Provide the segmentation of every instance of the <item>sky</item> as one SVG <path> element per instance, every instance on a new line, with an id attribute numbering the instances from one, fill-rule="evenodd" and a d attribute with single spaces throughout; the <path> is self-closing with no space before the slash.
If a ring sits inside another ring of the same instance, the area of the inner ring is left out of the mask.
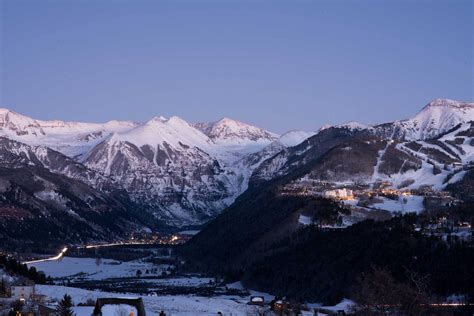
<path id="1" fill-rule="evenodd" d="M 445 98 L 467 101 L 473 101 L 474 47 L 473 1 L 449 0 L 392 1 L 358 0 L 313 1 L 305 0 L 288 1 L 240 0 L 214 1 L 88 0 L 0 0 L 0 106 L 35 118 L 103 122 L 111 119 L 145 121 L 155 116 L 179 116 L 189 122 L 214 121 L 226 116 L 277 132 L 298 129 L 313 131 L 326 124 L 339 124 L 351 121 L 378 123 L 411 117 L 432 99 Z"/>

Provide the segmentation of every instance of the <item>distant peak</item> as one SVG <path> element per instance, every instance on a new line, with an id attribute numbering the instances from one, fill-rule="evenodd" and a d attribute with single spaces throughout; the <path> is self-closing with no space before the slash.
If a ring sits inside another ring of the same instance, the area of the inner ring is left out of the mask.
<path id="1" fill-rule="evenodd" d="M 321 131 L 332 127 L 332 125 L 328 124 L 324 124 L 326 125 L 321 126 L 318 131 Z"/>
<path id="2" fill-rule="evenodd" d="M 224 117 L 211 123 L 199 123 L 192 125 L 212 139 L 239 139 L 243 140 L 245 139 L 249 140 L 254 141 L 260 140 L 271 141 L 275 140 L 278 136 L 261 128 L 244 123 L 243 122 L 226 117 Z"/>
<path id="3" fill-rule="evenodd" d="M 217 124 L 230 124 L 245 125 L 249 125 L 240 121 L 232 119 L 227 117 L 224 117 L 214 123 Z"/>
<path id="4" fill-rule="evenodd" d="M 358 122 L 352 121 L 351 121 L 344 124 L 339 125 L 336 127 L 341 127 L 356 130 L 360 130 L 368 128 L 369 126 L 366 125 Z"/>
<path id="5" fill-rule="evenodd" d="M 236 121 L 227 117 L 223 117 L 217 121 L 219 121 L 219 122 L 234 121 Z"/>
<path id="6" fill-rule="evenodd" d="M 163 123 L 167 121 L 168 119 L 162 116 L 156 116 L 152 118 L 148 121 L 145 123 L 148 124 Z"/>
<path id="7" fill-rule="evenodd" d="M 168 123 L 175 124 L 180 124 L 189 125 L 188 122 L 181 118 L 177 116 L 171 116 L 167 121 Z"/>
<path id="8" fill-rule="evenodd" d="M 0 116 L 1 116 L 3 120 L 7 120 L 9 121 L 18 123 L 19 122 L 28 122 L 28 124 L 31 124 L 31 122 L 35 122 L 36 124 L 36 120 L 33 119 L 6 108 L 0 108 Z"/>
<path id="9" fill-rule="evenodd" d="M 6 108 L 0 108 L 0 115 L 12 114 L 18 116 L 24 116 L 11 110 Z"/>
<path id="10" fill-rule="evenodd" d="M 445 99 L 439 98 L 428 103 L 423 109 L 426 109 L 434 107 L 444 107 L 463 108 L 472 108 L 474 107 L 474 103 L 459 101 L 449 99 Z"/>

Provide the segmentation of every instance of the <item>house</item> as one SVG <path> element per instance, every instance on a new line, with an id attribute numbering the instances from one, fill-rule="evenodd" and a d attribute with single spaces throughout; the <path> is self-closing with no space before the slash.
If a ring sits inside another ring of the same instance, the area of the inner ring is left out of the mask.
<path id="1" fill-rule="evenodd" d="M 340 189 L 330 190 L 324 192 L 324 196 L 328 198 L 338 199 L 345 200 L 351 200 L 354 198 L 352 190 L 344 188 Z"/>
<path id="2" fill-rule="evenodd" d="M 35 294 L 35 286 L 34 282 L 24 278 L 19 278 L 11 284 L 10 289 L 10 295 L 12 299 L 19 300 L 28 300 L 33 299 L 33 298 Z"/>
<path id="3" fill-rule="evenodd" d="M 56 310 L 57 309 L 52 308 L 52 307 L 41 304 L 38 304 L 38 312 L 39 316 L 57 316 L 58 314 Z"/>
<path id="4" fill-rule="evenodd" d="M 142 298 L 98 298 L 95 305 L 93 316 L 110 316 L 121 315 L 120 309 L 127 307 L 127 309 L 123 311 L 126 316 L 146 316 L 144 305 Z"/>

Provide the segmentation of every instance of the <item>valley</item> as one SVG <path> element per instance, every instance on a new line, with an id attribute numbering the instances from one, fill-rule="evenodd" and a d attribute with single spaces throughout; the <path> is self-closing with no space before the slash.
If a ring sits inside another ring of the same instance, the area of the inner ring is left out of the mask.
<path id="1" fill-rule="evenodd" d="M 122 295 L 145 297 L 148 313 L 159 314 L 162 309 L 181 315 L 191 315 L 197 307 L 202 315 L 234 311 L 238 315 L 274 310 L 283 306 L 310 311 L 320 307 L 329 312 L 342 308 L 349 312 L 360 277 L 380 266 L 395 280 L 413 291 L 410 275 L 429 275 L 426 306 L 447 302 L 459 292 L 463 298 L 471 296 L 472 267 L 467 264 L 472 256 L 474 145 L 474 103 L 439 99 L 431 102 L 411 119 L 369 126 L 353 123 L 325 127 L 314 132 L 292 131 L 280 135 L 227 118 L 215 122 L 191 124 L 177 117 L 157 117 L 145 122 L 78 123 L 36 120 L 5 109 L 0 111 L 0 239 L 2 254 L 26 264 L 27 268 L 12 264 L 23 274 L 31 273 L 40 283 L 38 293 L 53 301 L 65 293 L 72 293 L 77 303 L 105 295 L 115 297 Z M 251 303 L 252 297 L 264 297 L 264 305 Z M 467 273 L 446 278 L 459 269 Z"/>

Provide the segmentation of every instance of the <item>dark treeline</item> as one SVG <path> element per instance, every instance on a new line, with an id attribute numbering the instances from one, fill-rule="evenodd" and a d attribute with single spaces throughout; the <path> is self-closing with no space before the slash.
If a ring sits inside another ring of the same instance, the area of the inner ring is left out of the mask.
<path id="1" fill-rule="evenodd" d="M 192 259 L 195 268 L 200 271 L 216 271 L 223 267 L 235 266 L 239 267 L 244 263 L 240 260 L 248 261 L 255 258 L 257 253 L 261 253 L 262 249 L 299 228 L 297 223 L 300 210 L 306 212 L 320 223 L 335 223 L 339 217 L 339 213 L 344 213 L 348 211 L 331 200 L 313 197 L 295 196 L 280 196 L 277 190 L 270 189 L 262 192 L 252 193 L 246 193 L 246 198 L 239 200 L 228 208 L 224 212 L 211 222 L 198 234 L 177 251 Z"/>
<path id="2" fill-rule="evenodd" d="M 148 250 L 146 245 L 136 248 L 124 246 L 119 246 L 103 248 L 93 248 L 89 249 L 79 248 L 74 248 L 69 251 L 68 256 L 77 257 L 83 257 L 88 258 L 93 257 L 98 258 L 111 259 L 119 261 L 130 261 L 139 259 L 150 256 L 154 254 L 153 249 Z"/>
<path id="3" fill-rule="evenodd" d="M 22 276 L 27 278 L 33 281 L 38 284 L 44 284 L 49 283 L 50 279 L 46 277 L 44 273 L 37 271 L 35 267 L 28 268 L 26 264 L 23 264 L 16 260 L 15 258 L 2 255 L 0 255 L 0 267 L 4 269 L 8 272 Z"/>
<path id="4" fill-rule="evenodd" d="M 211 275 L 223 277 L 230 281 L 242 280 L 250 288 L 298 300 L 323 302 L 333 304 L 345 297 L 354 297 L 359 278 L 373 269 L 382 269 L 392 276 L 399 284 L 410 284 L 409 276 L 415 274 L 426 280 L 432 299 L 453 294 L 469 294 L 471 301 L 474 297 L 474 249 L 472 242 L 465 242 L 451 235 L 446 242 L 439 237 L 427 236 L 414 228 L 425 225 L 431 220 L 428 216 L 412 214 L 396 217 L 384 222 L 368 220 L 353 225 L 345 229 L 323 230 L 319 224 L 334 221 L 346 211 L 336 203 L 322 198 L 278 195 L 273 189 L 251 195 L 247 193 L 246 200 L 238 200 L 215 220 L 208 224 L 200 233 L 177 251 L 187 260 L 184 269 L 204 272 Z M 472 207 L 464 203 L 461 208 L 452 208 L 458 218 L 472 218 Z M 297 226 L 298 216 L 303 213 L 312 215 L 315 224 L 304 227 Z"/>
<path id="5" fill-rule="evenodd" d="M 314 227 L 309 227 L 300 231 L 294 236 L 274 245 L 278 251 L 238 271 L 247 286 L 261 290 L 272 292 L 279 295 L 286 295 L 297 299 L 323 301 L 329 303 L 336 303 L 345 297 L 352 297 L 357 290 L 356 285 L 359 277 L 374 267 L 379 267 L 389 272 L 398 282 L 407 282 L 410 275 L 414 273 L 426 277 L 431 294 L 435 296 L 445 296 L 457 293 L 469 294 L 474 300 L 474 250 L 471 245 L 458 241 L 453 241 L 448 244 L 437 238 L 426 237 L 412 228 L 417 216 L 404 216 L 385 222 L 365 221 L 344 230 L 322 232 Z"/>
<path id="6" fill-rule="evenodd" d="M 462 200 L 466 203 L 469 203 L 470 206 L 474 205 L 474 169 L 468 170 L 462 180 L 448 185 L 446 186 L 446 190 L 450 191 L 454 196 Z M 472 168 L 472 164 L 471 167 Z"/>

